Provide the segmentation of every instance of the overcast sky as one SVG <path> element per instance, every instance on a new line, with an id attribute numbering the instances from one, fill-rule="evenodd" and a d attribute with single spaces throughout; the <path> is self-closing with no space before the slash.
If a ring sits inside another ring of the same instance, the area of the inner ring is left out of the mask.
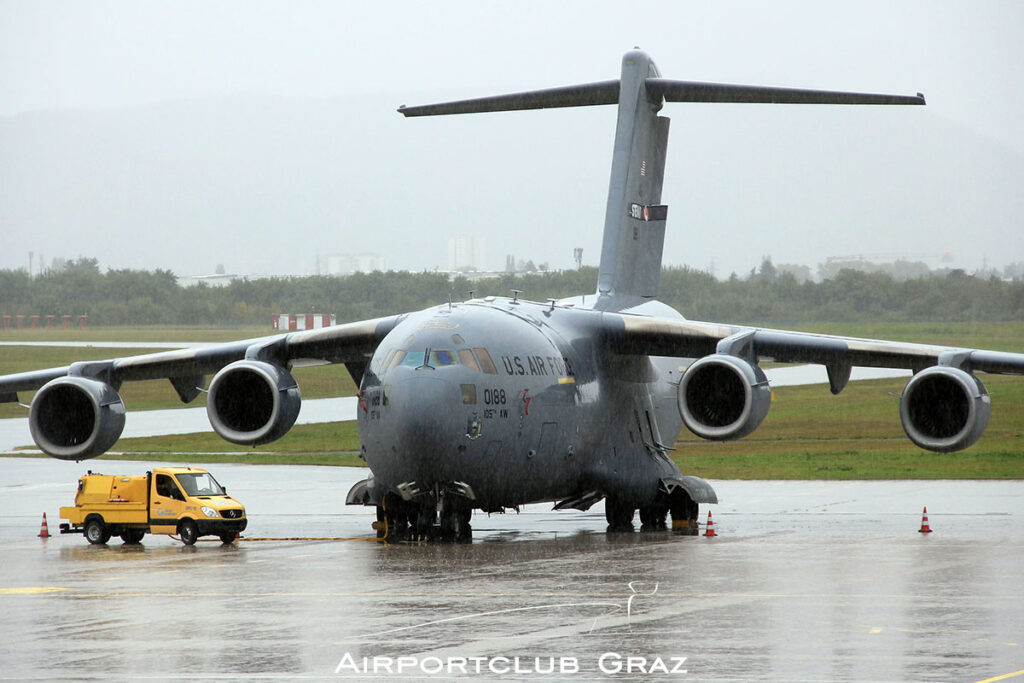
<path id="1" fill-rule="evenodd" d="M 454 88 L 537 87 L 541 84 L 605 79 L 625 49 L 640 44 L 677 78 L 904 92 L 921 91 L 950 118 L 1024 150 L 1024 2 L 736 2 L 728 3 L 648 2 L 633 9 L 621 2 L 264 2 L 248 0 L 241 2 L 39 2 L 0 2 L 0 114 L 66 107 L 106 108 L 223 93 L 256 93 L 317 97 L 367 92 L 431 92 Z"/>
<path id="2" fill-rule="evenodd" d="M 927 116 L 979 134 L 1016 158 L 1024 151 L 1024 2 L 679 2 L 359 2 L 32 2 L 0 2 L 0 118 L 54 109 L 110 110 L 175 100 L 239 94 L 321 99 L 357 95 L 385 95 L 392 101 L 383 118 L 394 105 L 616 78 L 622 53 L 636 44 L 648 51 L 668 78 L 910 94 L 921 90 L 928 99 Z M 673 108 L 673 141 L 687 135 L 684 111 Z M 613 124 L 601 118 L 607 137 L 585 142 L 610 150 Z M 491 262 L 500 267 L 507 246 L 492 238 Z M 695 161 L 669 156 L 668 179 L 681 166 Z M 411 130 L 430 138 L 436 129 L 423 126 Z M 59 243 L 38 247 L 59 256 Z M 598 246 L 589 247 L 587 261 L 596 262 Z M 1003 260 L 1024 260 L 1024 254 L 1000 254 Z M 716 259 L 707 254 L 696 260 L 701 267 Z M 0 224 L 0 237 L 19 228 Z M 393 263 L 406 268 L 408 259 L 398 258 Z M 529 181 L 514 189 L 529 192 Z M 507 160 L 490 157 L 497 166 Z"/>

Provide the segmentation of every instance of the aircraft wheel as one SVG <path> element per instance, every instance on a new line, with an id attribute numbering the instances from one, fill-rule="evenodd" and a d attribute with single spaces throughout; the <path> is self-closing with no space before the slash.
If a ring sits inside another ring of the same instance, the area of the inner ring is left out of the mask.
<path id="1" fill-rule="evenodd" d="M 389 492 L 377 507 L 377 538 L 393 542 L 402 540 L 408 535 L 410 513 L 415 521 L 416 508 L 412 507 L 398 495 Z"/>
<path id="2" fill-rule="evenodd" d="M 606 498 L 605 504 L 606 518 L 608 525 L 608 531 L 633 531 L 633 518 L 635 513 L 635 509 L 632 505 L 615 498 Z"/>
<path id="3" fill-rule="evenodd" d="M 102 519 L 98 517 L 94 517 L 87 520 L 84 530 L 84 534 L 89 543 L 99 545 L 106 544 L 111 536 L 111 532 L 106 527 Z"/>
<path id="4" fill-rule="evenodd" d="M 415 535 L 418 540 L 428 540 L 433 527 L 436 516 L 436 512 L 432 506 L 422 505 L 417 512 L 415 527 Z"/>
<path id="5" fill-rule="evenodd" d="M 375 527 L 376 533 L 376 538 L 381 539 L 388 539 L 389 525 L 388 515 L 385 507 L 381 505 L 376 505 L 376 517 L 377 523 Z"/>
<path id="6" fill-rule="evenodd" d="M 670 509 L 673 522 L 673 530 L 677 533 L 684 535 L 695 535 L 699 534 L 698 521 L 699 506 L 683 489 L 677 489 L 670 500 Z"/>
<path id="7" fill-rule="evenodd" d="M 655 504 L 655 505 L 640 508 L 641 531 L 649 531 L 662 530 L 666 529 L 666 517 L 668 510 L 667 506 Z"/>
<path id="8" fill-rule="evenodd" d="M 470 524 L 472 513 L 472 509 L 448 509 L 441 512 L 441 535 L 443 540 L 447 542 L 464 543 L 468 543 L 472 541 L 472 530 Z"/>
<path id="9" fill-rule="evenodd" d="M 194 545 L 198 539 L 198 528 L 195 522 L 190 519 L 184 519 L 179 523 L 178 530 L 181 541 L 186 545 Z"/>
<path id="10" fill-rule="evenodd" d="M 128 529 L 119 535 L 124 544 L 139 544 L 145 535 L 145 531 L 142 529 Z"/>
<path id="11" fill-rule="evenodd" d="M 416 518 L 416 508 L 396 495 L 394 497 L 394 505 L 391 512 L 393 519 L 389 515 L 389 530 L 394 540 L 400 540 L 408 535 L 411 526 L 415 524 Z"/>
<path id="12" fill-rule="evenodd" d="M 673 520 L 696 520 L 698 516 L 699 508 L 698 504 L 691 498 L 687 492 L 681 489 L 677 489 L 673 494 L 669 504 Z"/>
<path id="13" fill-rule="evenodd" d="M 440 516 L 440 532 L 441 540 L 448 542 L 454 541 L 456 534 L 458 524 L 454 510 L 446 509 L 442 509 Z"/>
<path id="14" fill-rule="evenodd" d="M 472 509 L 457 511 L 457 516 L 458 524 L 455 537 L 455 543 L 472 543 L 472 529 L 470 525 L 470 521 L 472 516 Z"/>

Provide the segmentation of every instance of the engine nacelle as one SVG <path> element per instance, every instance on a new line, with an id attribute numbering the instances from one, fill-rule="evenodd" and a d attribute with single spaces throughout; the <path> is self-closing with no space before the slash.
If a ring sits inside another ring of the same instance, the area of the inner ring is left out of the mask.
<path id="1" fill-rule="evenodd" d="M 33 398 L 30 409 L 29 424 L 33 439 L 40 449 L 52 457 L 64 460 L 82 460 L 96 457 L 107 451 L 120 438 L 125 422 L 125 407 L 115 388 L 103 382 L 78 376 L 67 376 L 52 380 L 39 389 Z"/>
<path id="2" fill-rule="evenodd" d="M 263 361 L 241 360 L 230 364 L 220 370 L 211 381 L 207 398 L 207 413 L 213 429 L 223 438 L 232 443 L 255 446 L 273 441 L 284 435 L 293 425 L 299 413 L 301 400 L 299 388 L 292 375 L 284 368 Z"/>
<path id="3" fill-rule="evenodd" d="M 755 430 L 764 419 L 770 406 L 771 392 L 767 379 L 761 368 L 735 356 L 719 354 L 702 357 L 693 363 L 685 372 L 679 385 L 677 399 L 680 414 L 687 427 L 696 435 L 708 440 L 724 440 L 741 438 Z"/>
<path id="4" fill-rule="evenodd" d="M 975 443 L 985 430 L 989 419 L 991 407 L 989 395 L 983 384 L 971 374 L 958 368 L 935 366 L 916 373 L 904 388 L 900 403 L 900 416 L 903 427 L 908 437 L 921 448 L 938 452 L 950 452 L 964 449 Z"/>

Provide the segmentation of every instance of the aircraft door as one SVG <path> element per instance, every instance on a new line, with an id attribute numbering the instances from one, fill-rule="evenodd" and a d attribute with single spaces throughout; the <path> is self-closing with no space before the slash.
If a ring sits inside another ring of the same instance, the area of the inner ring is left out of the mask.
<path id="1" fill-rule="evenodd" d="M 558 438 L 558 424 L 555 422 L 543 422 L 542 427 L 541 434 L 537 453 L 543 458 L 550 458 L 556 455 L 556 451 Z"/>

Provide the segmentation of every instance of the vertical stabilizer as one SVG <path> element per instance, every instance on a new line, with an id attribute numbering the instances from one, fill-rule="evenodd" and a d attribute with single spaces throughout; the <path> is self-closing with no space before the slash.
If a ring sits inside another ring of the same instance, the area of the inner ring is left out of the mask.
<path id="1" fill-rule="evenodd" d="M 623 57 L 616 131 L 597 289 L 599 297 L 597 309 L 617 310 L 658 295 L 667 208 L 660 204 L 670 119 L 658 115 L 662 101 L 662 95 L 649 92 L 646 79 L 660 77 L 656 66 L 647 54 L 635 49 Z"/>

